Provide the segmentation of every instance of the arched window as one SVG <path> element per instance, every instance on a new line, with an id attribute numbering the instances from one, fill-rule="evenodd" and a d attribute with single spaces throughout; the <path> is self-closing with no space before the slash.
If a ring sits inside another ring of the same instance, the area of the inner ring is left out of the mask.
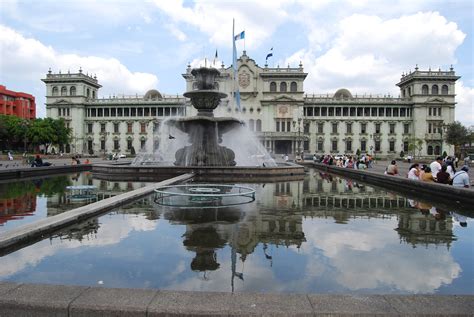
<path id="1" fill-rule="evenodd" d="M 433 155 L 433 146 L 429 145 L 427 150 L 427 154 L 429 155 Z"/>
<path id="2" fill-rule="evenodd" d="M 252 131 L 254 131 L 254 121 L 255 120 L 251 119 L 249 121 L 249 129 Z"/>
<path id="3" fill-rule="evenodd" d="M 275 82 L 271 82 L 270 85 L 270 92 L 276 92 L 277 88 L 277 86 Z"/>
<path id="4" fill-rule="evenodd" d="M 293 92 L 297 92 L 297 83 L 295 82 L 291 82 L 290 87 L 290 91 Z"/>
<path id="5" fill-rule="evenodd" d="M 286 82 L 281 82 L 280 85 L 280 92 L 286 92 L 287 90 L 287 86 Z"/>
<path id="6" fill-rule="evenodd" d="M 59 87 L 54 86 L 52 89 L 52 95 L 54 96 L 58 96 L 59 91 L 58 88 Z"/>
<path id="7" fill-rule="evenodd" d="M 64 85 L 61 89 L 61 96 L 67 96 L 67 89 Z"/>
<path id="8" fill-rule="evenodd" d="M 442 95 L 448 95 L 449 92 L 448 87 L 447 85 L 443 85 L 442 88 Z"/>
<path id="9" fill-rule="evenodd" d="M 256 122 L 256 130 L 257 132 L 261 132 L 262 130 L 262 121 L 259 119 L 257 119 Z"/>
<path id="10" fill-rule="evenodd" d="M 440 147 L 438 144 L 436 147 L 435 145 L 434 154 L 435 155 L 441 155 L 440 151 Z"/>
<path id="11" fill-rule="evenodd" d="M 89 99 L 90 95 L 90 90 L 88 87 L 86 91 L 86 95 Z"/>
<path id="12" fill-rule="evenodd" d="M 75 86 L 71 86 L 70 89 L 70 94 L 71 96 L 75 96 L 76 94 L 76 87 Z"/>
<path id="13" fill-rule="evenodd" d="M 432 95 L 438 95 L 438 85 L 433 85 L 432 88 Z"/>
<path id="14" fill-rule="evenodd" d="M 429 94 L 429 90 L 428 85 L 427 86 L 426 84 L 422 86 L 422 95 L 427 95 Z"/>
<path id="15" fill-rule="evenodd" d="M 95 99 L 96 98 L 96 94 L 95 91 L 92 91 L 92 99 Z"/>

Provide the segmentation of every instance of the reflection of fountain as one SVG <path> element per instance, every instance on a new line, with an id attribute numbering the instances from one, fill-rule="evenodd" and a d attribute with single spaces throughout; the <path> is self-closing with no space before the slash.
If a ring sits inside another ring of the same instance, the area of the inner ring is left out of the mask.
<path id="1" fill-rule="evenodd" d="M 184 96 L 190 99 L 193 106 L 198 111 L 196 117 L 172 118 L 165 121 L 160 130 L 161 139 L 158 145 L 159 149 L 155 149 L 153 154 L 147 153 L 142 153 L 134 160 L 133 165 L 151 165 L 155 164 L 164 165 L 171 163 L 176 166 L 203 166 L 207 167 L 218 166 L 258 166 L 273 167 L 277 165 L 261 144 L 243 128 L 243 123 L 236 118 L 224 117 L 214 117 L 213 111 L 227 95 L 216 90 L 216 78 L 220 73 L 217 69 L 201 67 L 190 72 L 196 78 L 195 90 L 186 92 Z"/>

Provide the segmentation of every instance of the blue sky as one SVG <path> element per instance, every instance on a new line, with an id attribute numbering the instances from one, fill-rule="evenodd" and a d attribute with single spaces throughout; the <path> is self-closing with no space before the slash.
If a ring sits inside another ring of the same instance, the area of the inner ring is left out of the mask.
<path id="1" fill-rule="evenodd" d="M 107 97 L 114 94 L 142 94 L 152 87 L 166 94 L 183 94 L 186 83 L 181 76 L 188 63 L 199 67 L 205 57 L 212 59 L 217 49 L 220 61 L 229 67 L 232 59 L 232 17 L 236 22 L 236 33 L 245 30 L 246 34 L 245 47 L 249 56 L 263 67 L 268 50 L 273 46 L 274 57 L 269 60 L 269 67 L 295 67 L 301 62 L 309 75 L 305 83 L 305 92 L 319 94 L 333 93 L 340 88 L 348 88 L 352 93 L 391 94 L 397 96 L 399 91 L 395 85 L 403 72 L 412 71 L 417 63 L 421 69 L 447 69 L 452 65 L 461 78 L 456 85 L 457 99 L 456 119 L 467 125 L 474 125 L 473 23 L 474 7 L 472 1 L 395 0 L 391 1 L 352 0 L 340 1 L 184 1 L 81 0 L 48 1 L 20 0 L 0 0 L 0 83 L 11 89 L 32 93 L 37 99 L 38 115 L 45 116 L 44 98 L 45 88 L 41 81 L 48 69 L 75 72 L 81 67 L 86 72 L 96 74 L 103 87 L 99 95 Z M 237 49 L 242 53 L 244 42 L 238 41 Z"/>

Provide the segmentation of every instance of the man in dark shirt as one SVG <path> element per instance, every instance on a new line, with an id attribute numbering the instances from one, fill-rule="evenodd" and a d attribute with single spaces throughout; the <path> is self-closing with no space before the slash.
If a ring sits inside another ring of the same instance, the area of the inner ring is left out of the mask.
<path id="1" fill-rule="evenodd" d="M 450 180 L 450 175 L 451 174 L 447 173 L 447 165 L 443 165 L 441 168 L 441 171 L 439 171 L 436 177 L 438 183 L 447 184 L 449 184 Z"/>

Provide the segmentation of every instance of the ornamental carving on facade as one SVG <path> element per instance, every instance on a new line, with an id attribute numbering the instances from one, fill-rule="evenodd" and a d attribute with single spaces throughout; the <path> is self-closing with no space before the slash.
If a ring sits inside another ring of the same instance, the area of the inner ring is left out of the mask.
<path id="1" fill-rule="evenodd" d="M 288 106 L 279 106 L 278 108 L 278 112 L 281 116 L 285 116 L 288 112 Z"/>
<path id="2" fill-rule="evenodd" d="M 243 72 L 239 73 L 238 79 L 239 85 L 239 86 L 243 88 L 247 88 L 250 84 L 250 74 L 248 73 L 244 70 Z"/>

